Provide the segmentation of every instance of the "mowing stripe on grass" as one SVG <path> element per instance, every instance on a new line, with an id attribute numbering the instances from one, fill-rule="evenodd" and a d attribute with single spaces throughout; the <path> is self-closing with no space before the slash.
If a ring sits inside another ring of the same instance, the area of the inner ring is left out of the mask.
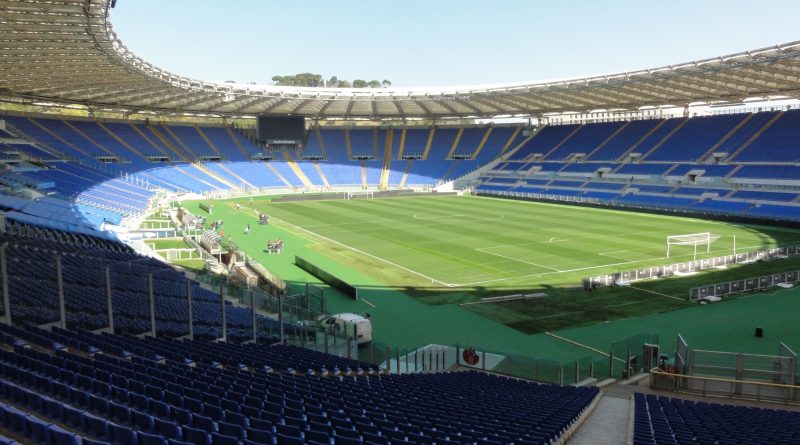
<path id="1" fill-rule="evenodd" d="M 687 219 L 657 215 L 640 215 L 650 221 L 640 221 L 636 213 L 500 200 L 447 197 L 435 200 L 416 199 L 412 197 L 388 200 L 352 201 L 324 201 L 275 205 L 273 210 L 282 221 L 304 229 L 318 240 L 369 256 L 419 277 L 414 284 L 423 287 L 425 281 L 451 287 L 512 287 L 518 284 L 521 289 L 547 279 L 563 284 L 579 281 L 583 271 L 608 269 L 609 273 L 619 270 L 623 265 L 641 265 L 665 264 L 662 248 L 665 234 L 684 231 Z M 756 244 L 761 248 L 769 238 L 744 234 L 742 244 Z M 738 228 L 731 226 L 725 230 L 758 232 L 759 228 Z M 681 251 L 670 263 L 694 256 Z M 713 252 L 729 253 L 726 241 Z M 713 230 L 726 225 L 714 222 Z M 478 221 L 502 217 L 502 221 Z M 696 230 L 712 230 L 712 226 Z M 696 220 L 705 225 L 709 221 Z M 654 226 L 654 221 L 665 221 Z"/>
<path id="2" fill-rule="evenodd" d="M 440 281 L 428 276 L 400 265 L 363 251 L 337 241 L 318 234 L 314 232 L 274 217 L 269 218 L 274 220 L 300 231 L 308 233 L 315 237 L 341 246 L 353 251 L 367 256 L 406 271 L 430 280 L 433 282 L 440 284 L 447 287 L 454 287 L 454 285 Z"/>

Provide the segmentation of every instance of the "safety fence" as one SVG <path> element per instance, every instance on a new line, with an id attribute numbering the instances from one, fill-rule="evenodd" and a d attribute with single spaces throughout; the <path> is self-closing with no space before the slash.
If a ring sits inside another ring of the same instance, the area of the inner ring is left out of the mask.
<path id="1" fill-rule="evenodd" d="M 657 368 L 650 371 L 650 388 L 655 389 L 712 396 L 729 397 L 788 403 L 800 403 L 800 386 L 738 380 L 722 378 L 699 376 L 694 376 L 672 373 Z"/>
<path id="2" fill-rule="evenodd" d="M 651 387 L 655 389 L 663 389 L 707 395 L 719 395 L 729 397 L 788 402 L 800 402 L 800 388 L 797 384 L 798 380 L 798 356 L 790 347 L 779 341 L 777 355 L 771 355 L 721 351 L 691 349 L 683 337 L 678 333 L 674 362 L 660 359 L 658 368 L 651 371 Z"/>
<path id="3" fill-rule="evenodd" d="M 604 350 L 568 361 L 559 361 L 520 354 L 515 354 L 466 345 L 439 345 L 433 344 L 419 347 L 403 348 L 394 348 L 386 344 L 375 342 L 359 349 L 359 359 L 377 365 L 394 373 L 434 372 L 457 369 L 475 369 L 515 377 L 563 385 L 577 384 L 592 379 L 601 380 L 609 378 L 624 379 L 648 370 L 657 361 L 659 340 L 658 335 L 641 333 L 612 343 Z"/>
<path id="4" fill-rule="evenodd" d="M 690 289 L 689 294 L 690 301 L 695 301 L 712 297 L 723 297 L 732 294 L 766 289 L 773 286 L 796 283 L 800 280 L 800 269 L 795 271 L 783 272 L 767 275 L 702 286 Z"/>
<path id="5" fill-rule="evenodd" d="M 677 263 L 653 267 L 648 267 L 584 278 L 582 282 L 584 288 L 588 290 L 599 285 L 612 285 L 686 273 L 694 272 L 736 264 L 748 263 L 793 255 L 800 253 L 800 246 L 794 245 L 761 250 Z"/>

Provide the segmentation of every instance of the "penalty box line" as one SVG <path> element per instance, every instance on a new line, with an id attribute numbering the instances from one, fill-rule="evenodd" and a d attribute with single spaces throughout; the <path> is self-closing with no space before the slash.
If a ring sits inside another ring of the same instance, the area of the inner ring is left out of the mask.
<path id="1" fill-rule="evenodd" d="M 337 241 L 321 235 L 304 228 L 274 217 L 270 217 L 270 218 L 301 231 L 306 232 L 316 237 L 341 246 L 358 253 L 380 261 L 390 265 L 422 277 L 444 286 L 449 287 L 457 287 L 458 285 L 447 283 L 441 281 L 390 261 Z"/>
<path id="2" fill-rule="evenodd" d="M 536 263 L 505 255 L 485 250 L 483 249 L 491 249 L 497 247 L 488 247 L 486 248 L 477 248 L 474 250 L 484 253 L 504 258 L 510 260 L 551 270 L 557 272 L 563 272 L 562 270 L 555 268 Z"/>
<path id="3" fill-rule="evenodd" d="M 600 268 L 633 264 L 658 260 L 666 260 L 666 257 L 659 257 L 649 259 L 625 261 L 614 263 L 584 267 L 559 271 L 535 273 L 520 276 L 503 278 L 465 283 L 457 284 L 452 287 L 471 286 L 506 281 L 515 279 L 530 278 L 536 278 L 563 272 L 564 273 L 596 269 Z M 748 249 L 757 248 L 763 246 L 746 246 L 741 249 Z M 722 250 L 712 250 L 711 253 L 722 253 Z M 675 256 L 679 258 L 686 255 Z"/>

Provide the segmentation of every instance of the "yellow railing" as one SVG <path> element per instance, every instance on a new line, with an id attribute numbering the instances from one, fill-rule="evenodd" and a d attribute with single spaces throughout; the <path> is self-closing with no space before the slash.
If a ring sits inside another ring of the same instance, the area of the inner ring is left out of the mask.
<path id="1" fill-rule="evenodd" d="M 650 388 L 655 389 L 723 397 L 742 399 L 752 399 L 762 401 L 776 401 L 786 403 L 800 403 L 800 386 L 783 384 L 702 376 L 687 375 L 672 373 L 656 368 L 650 371 Z"/>

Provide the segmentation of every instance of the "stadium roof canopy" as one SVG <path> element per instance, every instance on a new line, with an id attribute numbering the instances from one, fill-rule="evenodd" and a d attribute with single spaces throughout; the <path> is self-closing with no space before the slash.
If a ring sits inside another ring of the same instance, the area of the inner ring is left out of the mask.
<path id="1" fill-rule="evenodd" d="M 315 118 L 424 118 L 522 116 L 539 116 L 550 113 L 585 112 L 596 110 L 633 110 L 650 106 L 728 103 L 738 103 L 753 98 L 800 97 L 800 41 L 719 57 L 651 69 L 559 81 L 461 87 L 421 88 L 350 89 L 285 87 L 213 82 L 191 79 L 165 71 L 137 57 L 118 38 L 109 20 L 109 12 L 115 0 L 0 0 L 0 96 L 8 100 L 26 100 L 38 103 L 81 104 L 91 108 L 230 116 L 242 116 L 262 114 L 297 115 Z"/>

